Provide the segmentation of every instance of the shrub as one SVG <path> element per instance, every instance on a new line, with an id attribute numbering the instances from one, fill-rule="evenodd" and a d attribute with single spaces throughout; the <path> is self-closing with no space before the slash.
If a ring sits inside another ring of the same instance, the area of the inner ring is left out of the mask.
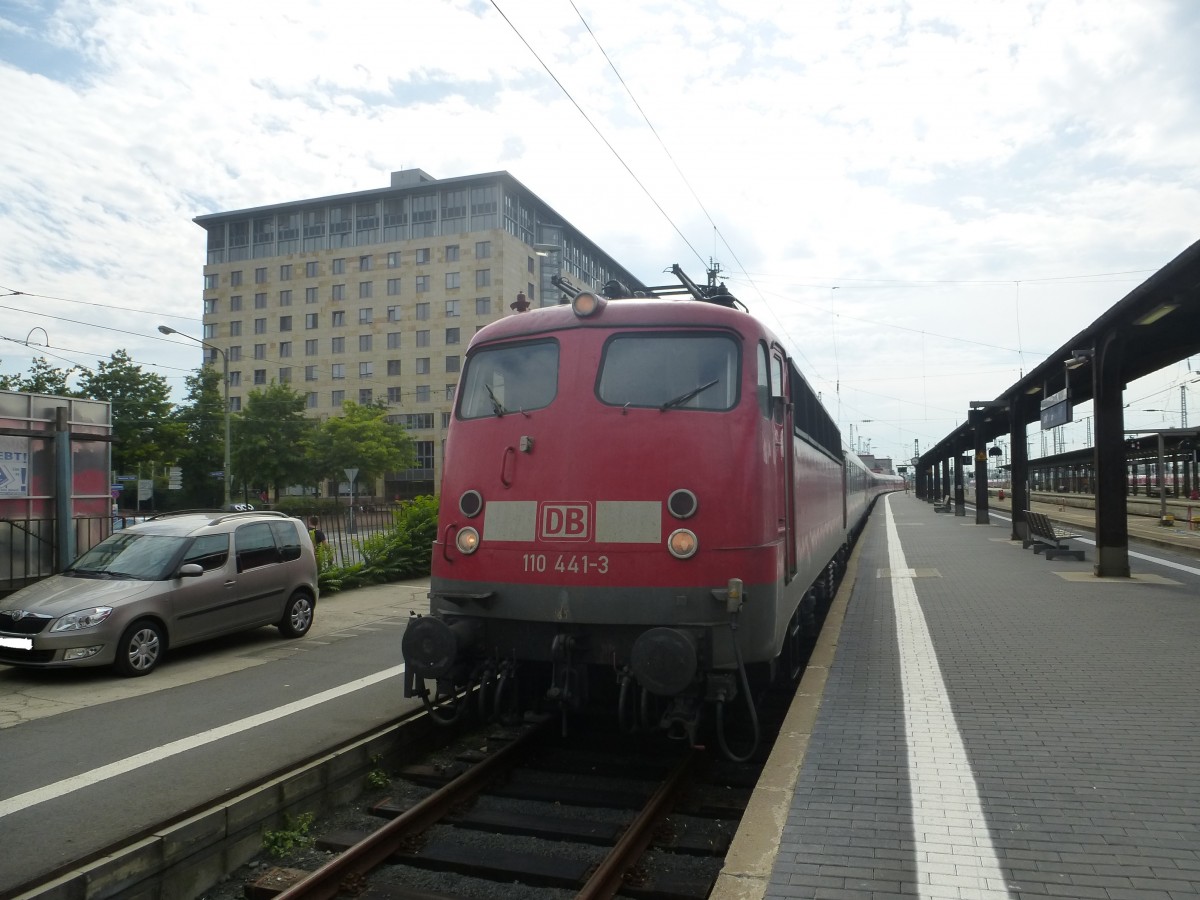
<path id="1" fill-rule="evenodd" d="M 432 545 L 437 533 L 438 499 L 431 496 L 423 496 L 404 503 L 393 514 L 393 525 L 386 531 L 372 535 L 357 543 L 360 561 L 339 567 L 334 566 L 320 570 L 319 583 L 322 592 L 332 592 L 366 585 L 383 583 L 428 575 L 431 567 Z"/>

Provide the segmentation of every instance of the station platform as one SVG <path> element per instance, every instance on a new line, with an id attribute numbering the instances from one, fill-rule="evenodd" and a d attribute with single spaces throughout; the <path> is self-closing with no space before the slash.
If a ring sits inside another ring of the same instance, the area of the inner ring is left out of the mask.
<path id="1" fill-rule="evenodd" d="M 1007 509 L 991 508 L 990 525 L 943 513 L 911 494 L 894 494 L 879 501 L 860 540 L 791 710 L 711 898 L 925 898 L 973 900 L 1044 897 L 1162 900 L 1200 897 L 1200 563 L 1184 530 L 1176 528 L 1177 549 L 1139 543 L 1131 527 L 1131 578 L 1096 578 L 1093 545 L 1080 539 L 1085 561 L 1046 558 L 1012 541 Z"/>

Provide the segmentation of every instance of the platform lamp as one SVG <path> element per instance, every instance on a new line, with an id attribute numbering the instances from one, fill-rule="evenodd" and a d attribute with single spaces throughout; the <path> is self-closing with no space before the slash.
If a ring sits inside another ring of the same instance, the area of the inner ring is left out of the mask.
<path id="1" fill-rule="evenodd" d="M 230 462 L 231 440 L 231 417 L 229 399 L 229 368 L 228 355 L 224 349 L 165 325 L 158 325 L 158 331 L 165 335 L 175 334 L 193 341 L 222 355 L 223 365 L 224 431 L 225 429 L 224 454 L 223 491 L 224 495 L 223 508 L 228 508 L 231 504 L 231 467 Z"/>

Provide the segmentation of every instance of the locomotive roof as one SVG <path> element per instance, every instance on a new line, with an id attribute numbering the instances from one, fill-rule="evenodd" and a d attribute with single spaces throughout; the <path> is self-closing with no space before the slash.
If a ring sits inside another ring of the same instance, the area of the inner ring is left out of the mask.
<path id="1" fill-rule="evenodd" d="M 666 327 L 725 327 L 742 333 L 751 332 L 755 336 L 770 334 L 756 319 L 742 311 L 707 302 L 688 299 L 669 300 L 636 298 L 609 300 L 600 312 L 585 318 L 577 317 L 568 303 L 509 315 L 488 325 L 478 333 L 473 342 L 505 340 L 579 328 Z"/>

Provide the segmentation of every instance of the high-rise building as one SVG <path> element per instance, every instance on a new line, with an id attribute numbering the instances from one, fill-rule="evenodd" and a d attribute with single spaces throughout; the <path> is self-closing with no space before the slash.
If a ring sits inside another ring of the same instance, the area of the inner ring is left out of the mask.
<path id="1" fill-rule="evenodd" d="M 193 220 L 207 231 L 207 259 L 204 267 L 203 340 L 228 354 L 230 410 L 239 411 L 250 392 L 278 381 L 305 395 L 310 416 L 338 416 L 345 399 L 362 404 L 386 401 L 392 420 L 406 426 L 418 454 L 415 468 L 389 474 L 381 484 L 357 489 L 388 500 L 435 492 L 440 481 L 442 449 L 458 376 L 471 335 L 494 319 L 514 314 L 521 293 L 531 306 L 558 304 L 561 296 L 549 280 L 560 273 L 578 287 L 597 288 L 614 278 L 637 290 L 641 283 L 506 171 L 439 180 L 416 168 L 392 173 L 390 187 L 200 216 Z M 206 349 L 206 363 L 220 363 L 216 353 Z"/>

